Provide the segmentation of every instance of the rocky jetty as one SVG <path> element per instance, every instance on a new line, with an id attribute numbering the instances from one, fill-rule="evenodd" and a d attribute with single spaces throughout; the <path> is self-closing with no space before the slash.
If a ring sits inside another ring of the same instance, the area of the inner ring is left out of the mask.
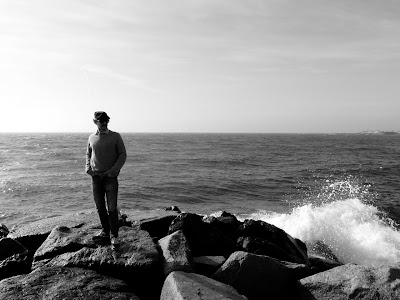
<path id="1" fill-rule="evenodd" d="M 280 229 L 266 222 L 251 220 L 239 221 L 234 215 L 224 212 L 210 217 L 169 208 L 164 211 L 127 212 L 120 220 L 120 238 L 122 242 L 118 249 L 112 249 L 110 243 L 96 244 L 91 238 L 101 230 L 96 212 L 90 211 L 42 220 L 9 231 L 4 224 L 0 224 L 0 299 L 161 299 L 165 300 L 180 299 L 246 299 L 250 300 L 267 299 L 400 299 L 400 265 L 372 267 L 340 263 L 327 246 L 320 240 L 309 246 Z"/>

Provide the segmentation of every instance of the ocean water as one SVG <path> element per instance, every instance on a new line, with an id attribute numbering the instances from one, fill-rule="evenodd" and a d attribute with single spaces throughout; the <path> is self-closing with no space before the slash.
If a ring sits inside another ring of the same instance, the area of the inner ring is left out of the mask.
<path id="1" fill-rule="evenodd" d="M 282 228 L 290 234 L 308 243 L 323 241 L 341 261 L 376 265 L 400 262 L 400 134 L 337 134 L 333 135 L 309 134 L 160 134 L 122 133 L 129 157 L 120 174 L 119 207 L 121 211 L 159 209 L 174 205 L 185 211 L 208 215 L 223 210 L 233 213 L 240 219 L 251 218 L 268 222 Z M 84 173 L 86 144 L 89 133 L 68 133 L 7 134 L 0 134 L 0 222 L 12 228 L 40 219 L 94 208 L 91 192 L 91 178 Z"/>

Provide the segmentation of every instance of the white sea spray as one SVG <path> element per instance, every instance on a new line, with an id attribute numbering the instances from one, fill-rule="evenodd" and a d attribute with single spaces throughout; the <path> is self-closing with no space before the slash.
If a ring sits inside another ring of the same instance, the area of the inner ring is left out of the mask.
<path id="1" fill-rule="evenodd" d="M 340 200 L 316 206 L 312 204 L 305 205 L 294 208 L 292 212 L 287 214 L 279 214 L 275 213 L 259 212 L 250 216 L 251 218 L 265 221 L 278 227 L 284 230 L 291 235 L 309 244 L 321 241 L 329 247 L 339 260 L 344 263 L 355 263 L 365 265 L 372 265 L 391 264 L 400 261 L 400 234 L 392 224 L 387 220 L 383 218 L 376 207 L 370 204 L 363 203 L 357 198 Z"/>

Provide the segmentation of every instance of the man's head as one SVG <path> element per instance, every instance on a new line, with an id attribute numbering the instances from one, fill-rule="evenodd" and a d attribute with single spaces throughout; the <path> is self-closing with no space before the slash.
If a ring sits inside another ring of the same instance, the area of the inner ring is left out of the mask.
<path id="1" fill-rule="evenodd" d="M 94 114 L 94 118 L 93 120 L 94 122 L 97 126 L 100 131 L 104 131 L 107 130 L 108 123 L 110 118 L 105 111 L 96 111 Z"/>
<path id="2" fill-rule="evenodd" d="M 94 114 L 94 121 L 98 121 L 102 122 L 107 121 L 111 118 L 107 115 L 107 113 L 103 111 L 96 111 Z"/>

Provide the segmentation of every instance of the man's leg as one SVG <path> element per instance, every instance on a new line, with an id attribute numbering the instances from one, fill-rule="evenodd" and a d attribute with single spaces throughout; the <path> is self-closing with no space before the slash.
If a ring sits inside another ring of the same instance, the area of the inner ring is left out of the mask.
<path id="1" fill-rule="evenodd" d="M 92 179 L 92 183 L 93 195 L 96 206 L 100 220 L 103 232 L 108 236 L 110 232 L 110 228 L 109 219 L 105 202 L 105 198 L 106 190 L 104 183 L 100 176 L 93 176 Z"/>
<path id="2" fill-rule="evenodd" d="M 117 203 L 118 193 L 118 181 L 117 177 L 107 177 L 106 184 L 107 207 L 108 209 L 109 223 L 111 231 L 112 236 L 116 238 L 118 237 L 119 226 L 118 219 Z"/>

